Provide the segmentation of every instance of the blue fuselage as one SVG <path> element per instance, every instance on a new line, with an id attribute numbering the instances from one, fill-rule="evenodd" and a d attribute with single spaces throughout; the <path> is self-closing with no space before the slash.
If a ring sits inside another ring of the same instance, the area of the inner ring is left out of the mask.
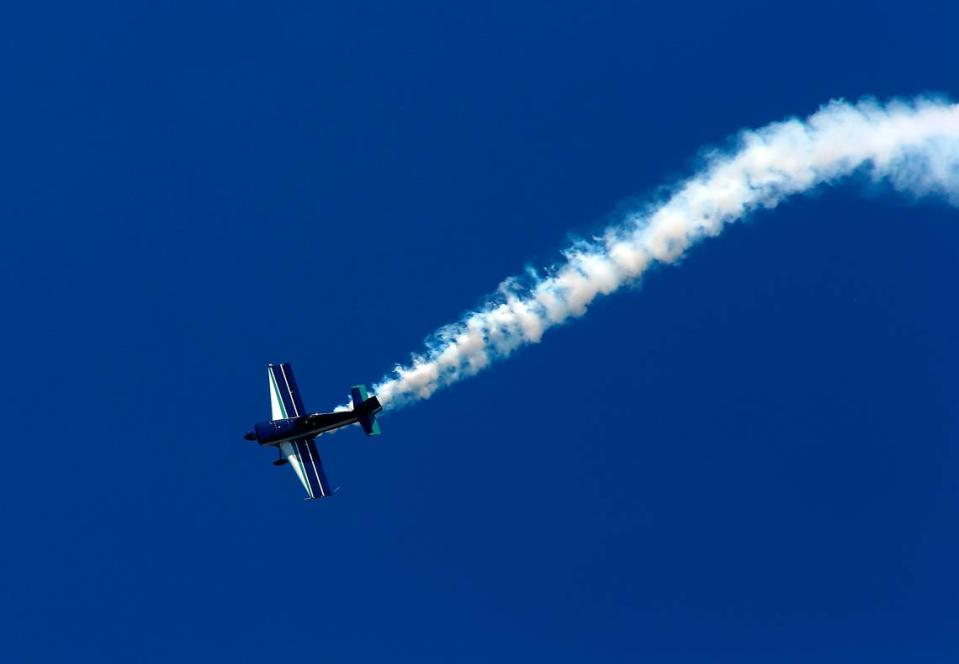
<path id="1" fill-rule="evenodd" d="M 260 422 L 254 425 L 254 431 L 257 442 L 261 445 L 274 445 L 285 441 L 297 439 L 311 439 L 323 433 L 357 422 L 358 418 L 353 410 L 336 413 L 317 413 L 291 418 Z"/>

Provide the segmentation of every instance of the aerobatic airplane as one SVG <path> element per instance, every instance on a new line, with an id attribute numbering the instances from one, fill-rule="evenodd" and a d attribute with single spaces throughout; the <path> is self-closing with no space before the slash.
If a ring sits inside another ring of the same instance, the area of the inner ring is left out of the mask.
<path id="1" fill-rule="evenodd" d="M 329 496 L 334 493 L 326 476 L 314 441 L 319 435 L 358 422 L 367 435 L 380 435 L 380 430 L 375 416 L 383 409 L 376 396 L 369 396 L 365 385 L 354 386 L 351 390 L 352 410 L 332 413 L 307 413 L 289 363 L 268 366 L 272 420 L 255 424 L 254 429 L 244 436 L 248 440 L 257 442 L 262 446 L 275 446 L 280 457 L 272 463 L 277 466 L 291 464 L 308 495 L 307 500 Z"/>

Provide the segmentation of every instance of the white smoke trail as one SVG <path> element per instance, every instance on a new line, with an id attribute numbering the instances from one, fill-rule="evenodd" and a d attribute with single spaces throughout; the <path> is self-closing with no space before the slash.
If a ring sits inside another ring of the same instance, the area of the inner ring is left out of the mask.
<path id="1" fill-rule="evenodd" d="M 889 183 L 897 189 L 920 195 L 941 193 L 952 203 L 959 203 L 959 106 L 926 98 L 883 105 L 868 101 L 853 104 L 833 101 L 805 120 L 793 119 L 739 134 L 733 151 L 708 153 L 701 171 L 679 185 L 665 201 L 634 213 L 593 242 L 577 244 L 564 252 L 565 262 L 548 270 L 544 278 L 531 273 L 532 283 L 523 287 L 523 279 L 509 278 L 483 307 L 466 315 L 460 322 L 442 328 L 428 340 L 425 354 L 413 356 L 408 366 L 399 366 L 373 389 L 386 408 L 395 408 L 430 396 L 438 389 L 473 375 L 525 344 L 539 342 L 546 330 L 583 314 L 598 295 L 607 295 L 640 277 L 651 265 L 674 262 L 698 239 L 719 235 L 724 225 L 760 208 L 773 208 L 786 197 L 858 172 Z"/>

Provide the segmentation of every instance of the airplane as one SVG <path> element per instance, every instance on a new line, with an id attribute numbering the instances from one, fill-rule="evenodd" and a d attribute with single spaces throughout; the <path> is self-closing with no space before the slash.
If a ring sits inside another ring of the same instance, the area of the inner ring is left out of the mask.
<path id="1" fill-rule="evenodd" d="M 279 458 L 272 463 L 276 466 L 291 465 L 307 493 L 307 500 L 327 497 L 335 493 L 326 476 L 314 441 L 320 435 L 358 422 L 368 436 L 380 435 L 380 429 L 375 416 L 383 409 L 376 396 L 370 396 L 365 385 L 357 385 L 351 388 L 352 410 L 328 413 L 308 413 L 305 408 L 290 363 L 268 364 L 268 372 L 272 420 L 256 423 L 253 430 L 245 434 L 245 438 L 262 446 L 277 447 Z"/>

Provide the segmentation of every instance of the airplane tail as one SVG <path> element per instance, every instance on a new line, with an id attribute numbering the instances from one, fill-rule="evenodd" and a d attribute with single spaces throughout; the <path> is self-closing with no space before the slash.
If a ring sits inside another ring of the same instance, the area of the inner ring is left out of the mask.
<path id="1" fill-rule="evenodd" d="M 375 416 L 383 409 L 376 396 L 369 396 L 366 386 L 361 384 L 351 387 L 351 397 L 353 405 L 353 411 L 357 413 L 358 420 L 365 433 L 369 436 L 374 435 L 380 435 L 380 429 Z"/>

